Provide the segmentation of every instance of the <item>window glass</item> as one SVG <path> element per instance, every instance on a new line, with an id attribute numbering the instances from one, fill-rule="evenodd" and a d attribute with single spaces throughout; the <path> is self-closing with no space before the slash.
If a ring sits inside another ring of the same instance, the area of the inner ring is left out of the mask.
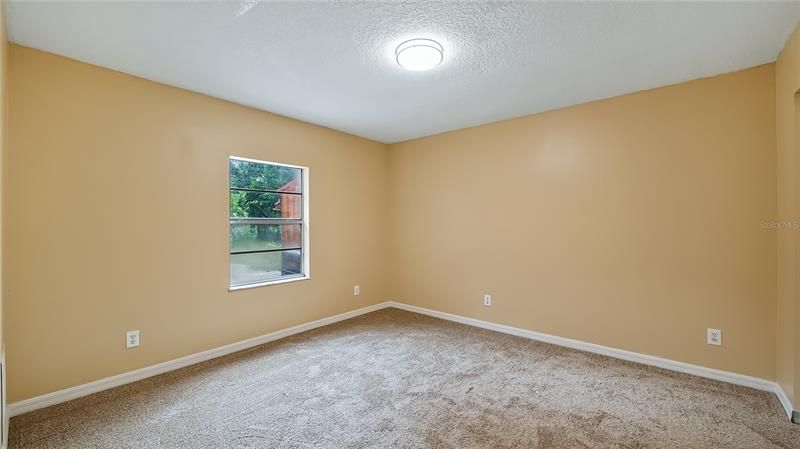
<path id="1" fill-rule="evenodd" d="M 303 181 L 304 169 L 231 157 L 229 162 L 230 186 L 230 288 L 259 285 L 287 278 L 300 278 L 305 276 L 305 224 Z"/>

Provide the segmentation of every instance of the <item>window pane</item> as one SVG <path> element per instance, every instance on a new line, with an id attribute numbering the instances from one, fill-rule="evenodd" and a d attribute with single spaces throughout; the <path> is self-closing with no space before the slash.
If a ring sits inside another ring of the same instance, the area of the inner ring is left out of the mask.
<path id="1" fill-rule="evenodd" d="M 302 216 L 302 199 L 301 195 L 282 194 L 231 190 L 230 195 L 230 218 L 285 218 L 300 219 Z"/>
<path id="2" fill-rule="evenodd" d="M 231 251 L 235 252 L 244 251 L 289 248 L 296 248 L 302 246 L 302 225 L 298 223 L 296 224 L 261 224 L 257 225 L 247 224 L 231 224 Z"/>
<path id="3" fill-rule="evenodd" d="M 281 191 L 301 193 L 301 170 L 296 168 L 252 162 L 230 159 L 230 177 L 231 187 Z"/>
<path id="4" fill-rule="evenodd" d="M 238 286 L 278 280 L 284 277 L 302 275 L 302 254 L 300 250 L 287 250 L 274 252 L 231 255 L 231 286 Z"/>

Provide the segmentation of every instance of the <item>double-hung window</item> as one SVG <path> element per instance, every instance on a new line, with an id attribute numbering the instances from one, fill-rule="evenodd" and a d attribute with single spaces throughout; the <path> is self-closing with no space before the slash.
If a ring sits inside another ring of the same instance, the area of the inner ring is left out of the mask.
<path id="1" fill-rule="evenodd" d="M 308 173 L 306 168 L 230 156 L 229 163 L 230 185 L 230 289 L 237 289 L 291 280 L 308 278 L 308 257 L 307 198 Z"/>

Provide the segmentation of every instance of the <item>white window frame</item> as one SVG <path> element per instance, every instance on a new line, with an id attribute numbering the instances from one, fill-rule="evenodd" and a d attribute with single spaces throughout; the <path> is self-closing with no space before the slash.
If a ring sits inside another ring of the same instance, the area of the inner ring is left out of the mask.
<path id="1" fill-rule="evenodd" d="M 288 167 L 301 170 L 301 188 L 302 210 L 300 222 L 301 224 L 302 246 L 301 251 L 302 269 L 303 273 L 295 276 L 288 277 L 256 283 L 233 286 L 230 271 L 232 260 L 233 251 L 231 247 L 230 239 L 233 221 L 230 217 L 230 192 L 231 188 L 230 169 L 227 170 L 228 198 L 227 214 L 229 223 L 228 230 L 228 246 L 229 250 L 228 277 L 228 288 L 230 292 L 248 289 L 307 280 L 311 278 L 310 261 L 310 257 L 309 182 L 309 167 L 229 155 L 228 160 L 228 168 L 230 165 L 230 160 L 235 160 L 263 164 Z"/>

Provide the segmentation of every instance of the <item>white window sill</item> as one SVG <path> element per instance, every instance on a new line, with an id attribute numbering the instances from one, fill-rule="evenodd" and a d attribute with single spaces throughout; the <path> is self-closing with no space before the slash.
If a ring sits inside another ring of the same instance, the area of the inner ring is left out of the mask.
<path id="1" fill-rule="evenodd" d="M 231 292 L 261 287 L 273 285 L 282 284 L 300 281 L 309 280 L 311 276 L 307 275 L 294 277 L 279 279 L 272 281 L 262 282 L 264 283 L 249 284 L 229 287 L 229 292 Z"/>

